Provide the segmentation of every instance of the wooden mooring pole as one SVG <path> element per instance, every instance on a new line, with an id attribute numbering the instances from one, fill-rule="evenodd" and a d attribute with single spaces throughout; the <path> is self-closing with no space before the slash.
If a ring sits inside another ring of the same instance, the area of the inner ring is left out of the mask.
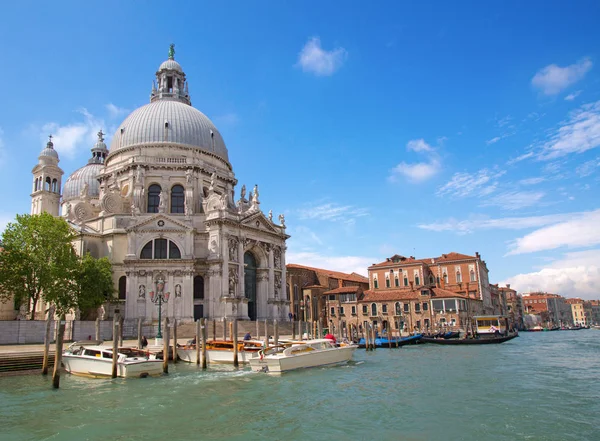
<path id="1" fill-rule="evenodd" d="M 138 342 L 137 344 L 139 349 L 142 349 L 142 317 L 138 318 L 137 329 L 137 338 Z"/>
<path id="2" fill-rule="evenodd" d="M 100 339 L 100 318 L 98 317 L 95 322 L 95 338 L 98 342 Z"/>
<path id="3" fill-rule="evenodd" d="M 206 319 L 202 318 L 201 320 L 202 338 L 202 369 L 206 369 L 207 367 L 206 345 L 207 337 L 207 328 Z"/>
<path id="4" fill-rule="evenodd" d="M 278 321 L 276 318 L 274 321 L 274 345 L 276 346 L 278 345 L 279 333 Z"/>
<path id="5" fill-rule="evenodd" d="M 113 334 L 112 357 L 112 373 L 111 378 L 117 378 L 117 373 L 118 367 L 117 363 L 118 359 L 118 354 L 119 332 L 119 319 L 117 315 L 113 319 Z"/>
<path id="6" fill-rule="evenodd" d="M 196 321 L 196 331 L 195 335 L 196 347 L 196 364 L 199 365 L 200 363 L 200 359 L 201 349 L 200 351 L 201 345 L 200 341 L 201 337 L 201 320 L 203 320 L 204 319 L 200 319 Z"/>
<path id="7" fill-rule="evenodd" d="M 265 338 L 265 347 L 267 347 L 269 346 L 269 342 L 268 325 L 268 321 L 266 318 L 264 322 Z"/>
<path id="8" fill-rule="evenodd" d="M 234 350 L 234 354 L 233 363 L 234 367 L 238 367 L 239 366 L 238 353 L 238 345 L 237 324 L 238 326 L 237 318 L 234 318 L 231 323 L 232 329 L 231 335 L 232 335 L 233 344 Z"/>
<path id="9" fill-rule="evenodd" d="M 257 320 L 255 321 L 256 329 L 256 337 L 254 338 L 259 339 L 260 339 L 260 332 L 259 321 Z"/>
<path id="10" fill-rule="evenodd" d="M 177 320 L 178 319 L 174 318 L 173 323 L 173 363 L 177 363 L 177 357 L 178 359 L 177 352 Z"/>
<path id="11" fill-rule="evenodd" d="M 65 319 L 64 314 L 57 322 L 56 345 L 55 352 L 55 356 L 53 376 L 52 382 L 55 389 L 59 388 L 61 367 L 62 352 L 65 327 Z"/>
<path id="12" fill-rule="evenodd" d="M 169 346 L 169 321 L 168 317 L 164 317 L 163 336 L 163 372 L 168 375 Z"/>
<path id="13" fill-rule="evenodd" d="M 44 353 L 43 358 L 42 375 L 48 375 L 49 350 L 51 335 L 51 331 L 52 327 L 51 327 L 53 316 L 51 312 L 53 308 L 50 308 L 46 322 L 45 327 Z"/>

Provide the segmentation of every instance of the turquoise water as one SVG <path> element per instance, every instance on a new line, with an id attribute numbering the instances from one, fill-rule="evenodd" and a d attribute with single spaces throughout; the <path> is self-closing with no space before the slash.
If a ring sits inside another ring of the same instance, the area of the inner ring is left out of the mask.
<path id="1" fill-rule="evenodd" d="M 66 375 L 61 378 L 61 389 L 53 390 L 49 379 L 39 375 L 0 378 L 0 440 L 281 440 L 331 439 L 410 440 L 600 440 L 600 330 L 524 333 L 520 337 L 501 345 L 458 347 L 423 345 L 369 352 L 357 350 L 352 363 L 346 366 L 314 369 L 274 376 L 223 367 L 202 372 L 193 365 L 170 365 L 170 375 L 156 378 L 121 380 L 94 380 Z"/>

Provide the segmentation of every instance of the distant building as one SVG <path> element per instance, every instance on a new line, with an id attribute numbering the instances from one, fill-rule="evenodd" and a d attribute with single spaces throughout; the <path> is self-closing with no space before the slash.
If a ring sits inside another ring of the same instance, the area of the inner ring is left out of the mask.
<path id="1" fill-rule="evenodd" d="M 523 329 L 524 325 L 523 318 L 523 309 L 522 296 L 519 295 L 516 290 L 512 289 L 508 283 L 505 287 L 499 287 L 500 292 L 503 292 L 506 303 L 506 314 L 509 318 L 509 323 L 518 329 Z"/>
<path id="2" fill-rule="evenodd" d="M 586 326 L 589 324 L 588 319 L 586 316 L 584 305 L 585 302 L 581 299 L 577 298 L 566 299 L 566 304 L 570 305 L 572 316 L 572 324 L 576 326 Z"/>
<path id="3" fill-rule="evenodd" d="M 572 323 L 572 318 L 569 307 L 565 304 L 565 298 L 557 294 L 541 292 L 522 293 L 524 314 L 535 315 L 540 319 L 535 321 L 545 327 L 564 326 Z"/>

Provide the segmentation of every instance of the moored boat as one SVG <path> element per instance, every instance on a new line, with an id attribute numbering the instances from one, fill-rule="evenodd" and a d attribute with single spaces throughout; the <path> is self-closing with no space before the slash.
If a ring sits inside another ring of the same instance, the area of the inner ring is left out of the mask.
<path id="1" fill-rule="evenodd" d="M 414 334 L 416 335 L 405 337 L 401 337 L 399 340 L 397 337 L 393 337 L 390 339 L 381 337 L 375 338 L 375 348 L 389 348 L 391 343 L 391 348 L 406 346 L 404 345 L 418 344 L 422 338 L 422 334 Z M 366 342 L 364 338 L 361 338 L 358 342 L 358 348 L 366 348 Z"/>
<path id="2" fill-rule="evenodd" d="M 327 366 L 347 363 L 352 358 L 354 351 L 359 347 L 354 344 L 342 344 L 338 347 L 332 340 L 326 339 L 316 339 L 300 342 L 292 343 L 280 346 L 267 348 L 258 352 L 255 357 L 250 359 L 250 365 L 254 371 L 262 371 L 270 373 L 281 373 L 304 368 Z"/>
<path id="3" fill-rule="evenodd" d="M 86 376 L 95 378 L 112 376 L 113 351 L 111 347 L 97 346 L 75 346 L 71 345 L 62 355 L 62 362 L 66 371 L 74 375 Z M 162 361 L 158 360 L 152 355 L 145 351 L 132 348 L 119 348 L 117 355 L 117 376 L 122 378 L 143 377 L 162 374 L 163 369 L 162 365 Z"/>
<path id="4" fill-rule="evenodd" d="M 234 342 L 230 340 L 207 340 L 206 347 L 206 352 L 207 362 L 212 363 L 221 363 L 232 364 L 234 361 Z M 238 341 L 238 362 L 243 364 L 249 362 L 250 358 L 263 348 L 263 342 L 258 340 L 247 340 L 245 341 Z M 190 344 L 177 347 L 177 354 L 180 359 L 185 362 L 196 362 L 196 344 Z"/>
<path id="5" fill-rule="evenodd" d="M 444 345 L 471 345 L 492 344 L 496 344 L 503 343 L 518 337 L 518 333 L 515 333 L 504 336 L 480 336 L 475 338 L 451 339 L 438 338 L 424 337 L 421 339 L 423 343 L 430 343 Z"/>

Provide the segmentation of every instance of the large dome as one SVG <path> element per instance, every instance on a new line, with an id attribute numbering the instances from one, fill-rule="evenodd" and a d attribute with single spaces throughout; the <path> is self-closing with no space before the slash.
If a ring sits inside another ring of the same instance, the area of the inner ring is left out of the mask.
<path id="1" fill-rule="evenodd" d="M 219 132 L 211 121 L 201 112 L 186 103 L 172 100 L 161 99 L 141 107 L 130 114 L 119 127 L 112 139 L 110 149 L 111 153 L 127 147 L 138 146 L 150 144 L 171 143 L 180 144 L 187 147 L 193 147 L 213 153 L 228 162 L 228 153 L 224 142 Z"/>
<path id="2" fill-rule="evenodd" d="M 97 176 L 104 170 L 104 165 L 100 163 L 90 163 L 72 173 L 64 184 L 63 193 L 63 200 L 66 201 L 72 199 L 81 197 L 81 192 L 87 183 L 87 195 L 91 198 L 98 198 L 100 190 Z"/>

